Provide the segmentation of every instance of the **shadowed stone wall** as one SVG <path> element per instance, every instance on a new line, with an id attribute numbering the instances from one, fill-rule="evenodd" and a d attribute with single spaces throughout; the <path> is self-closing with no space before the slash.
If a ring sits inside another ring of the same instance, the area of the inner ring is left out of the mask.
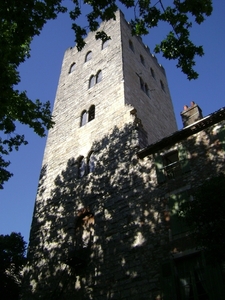
<path id="1" fill-rule="evenodd" d="M 155 199 L 145 192 L 153 188 L 149 175 L 153 167 L 151 160 L 143 161 L 138 160 L 136 153 L 138 149 L 137 131 L 134 125 L 130 125 L 121 130 L 115 127 L 112 133 L 93 145 L 96 163 L 94 172 L 80 179 L 75 178 L 76 166 L 73 158 L 69 159 L 66 168 L 56 176 L 50 192 L 51 196 L 43 201 L 36 201 L 35 211 L 32 226 L 28 257 L 29 263 L 25 271 L 27 280 L 30 285 L 30 291 L 24 299 L 48 298 L 65 299 L 127 299 L 131 297 L 136 300 L 139 294 L 144 299 L 149 299 L 150 295 L 159 290 L 158 274 L 160 261 L 166 253 L 164 247 L 168 238 L 167 232 L 164 231 L 161 216 L 163 205 L 155 192 Z M 38 198 L 40 198 L 45 189 L 45 166 L 43 166 L 38 192 Z M 92 219 L 90 225 L 85 223 L 90 218 Z"/>
<path id="2" fill-rule="evenodd" d="M 33 220 L 28 255 L 28 264 L 25 270 L 25 280 L 26 292 L 23 299 L 138 299 L 160 299 L 160 264 L 172 255 L 185 252 L 190 244 L 182 242 L 178 239 L 171 239 L 171 221 L 169 217 L 167 198 L 172 194 L 187 190 L 192 194 L 197 187 L 211 176 L 225 171 L 224 166 L 225 155 L 219 133 L 224 126 L 223 121 L 193 135 L 169 147 L 164 147 L 156 153 L 161 154 L 173 151 L 182 145 L 186 148 L 190 169 L 178 177 L 169 179 L 162 183 L 158 182 L 156 171 L 155 152 L 141 160 L 137 155 L 139 150 L 137 129 L 135 125 L 125 126 L 122 131 L 115 127 L 112 133 L 93 145 L 95 157 L 95 170 L 78 180 L 74 175 L 77 167 L 74 158 L 68 159 L 66 168 L 54 178 L 54 183 L 51 190 L 51 196 L 44 201 L 37 201 Z M 39 198 L 45 189 L 45 167 L 43 165 L 38 192 Z M 187 239 L 183 234 L 182 239 Z"/>

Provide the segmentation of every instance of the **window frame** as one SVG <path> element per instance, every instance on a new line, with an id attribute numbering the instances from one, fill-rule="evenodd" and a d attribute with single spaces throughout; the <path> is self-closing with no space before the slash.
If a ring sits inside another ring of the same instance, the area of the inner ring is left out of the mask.
<path id="1" fill-rule="evenodd" d="M 95 163 L 96 159 L 94 153 L 94 151 L 91 151 L 88 156 L 87 161 L 87 174 L 92 173 L 95 171 Z"/>
<path id="2" fill-rule="evenodd" d="M 140 86 L 141 90 L 145 92 L 145 84 L 142 78 L 143 77 L 139 77 L 140 82 Z"/>
<path id="3" fill-rule="evenodd" d="M 160 80 L 161 89 L 166 93 L 165 86 L 162 80 Z"/>
<path id="4" fill-rule="evenodd" d="M 133 42 L 130 40 L 129 41 L 129 48 L 133 51 L 131 52 L 135 53 L 134 48 Z"/>
<path id="5" fill-rule="evenodd" d="M 145 92 L 148 97 L 151 98 L 150 95 L 150 91 L 148 86 L 145 82 Z"/>
<path id="6" fill-rule="evenodd" d="M 109 46 L 109 39 L 108 39 L 104 41 L 102 41 L 101 51 L 102 50 L 103 50 Z"/>
<path id="7" fill-rule="evenodd" d="M 154 70 L 151 66 L 150 70 L 151 74 L 154 79 L 156 79 Z"/>
<path id="8" fill-rule="evenodd" d="M 190 163 L 190 159 L 188 153 L 188 152 L 184 145 L 180 144 L 179 144 L 176 149 L 172 149 L 169 151 L 162 153 L 155 153 L 154 158 L 155 160 L 156 172 L 158 183 L 162 183 L 174 178 L 178 178 L 183 175 L 183 174 L 188 172 L 191 171 Z M 165 165 L 163 161 L 163 158 L 172 155 L 174 155 L 174 153 L 177 153 L 178 160 L 174 161 L 169 165 Z M 167 176 L 165 169 L 167 168 L 171 171 L 173 164 L 176 168 L 174 174 L 172 171 L 172 176 Z"/>
<path id="9" fill-rule="evenodd" d="M 181 166 L 179 158 L 179 155 L 177 150 L 174 150 L 167 153 L 162 157 L 163 167 L 163 171 L 166 178 L 171 179 L 181 175 Z"/>
<path id="10" fill-rule="evenodd" d="M 87 110 L 83 110 L 81 114 L 80 123 L 80 127 L 82 127 L 87 124 L 88 120 L 88 114 Z"/>
<path id="11" fill-rule="evenodd" d="M 69 70 L 69 74 L 70 74 L 75 71 L 76 65 L 76 64 L 74 61 L 70 66 Z"/>
<path id="12" fill-rule="evenodd" d="M 91 60 L 92 58 L 92 51 L 91 50 L 87 52 L 85 58 L 85 63 Z"/>
<path id="13" fill-rule="evenodd" d="M 95 119 L 95 105 L 91 105 L 88 111 L 88 122 L 89 122 Z"/>
<path id="14" fill-rule="evenodd" d="M 145 66 L 145 61 L 144 57 L 140 54 L 140 60 L 143 66 Z"/>
<path id="15" fill-rule="evenodd" d="M 83 178 L 86 174 L 86 162 L 84 156 L 80 156 L 78 160 L 78 179 L 79 179 Z"/>
<path id="16" fill-rule="evenodd" d="M 96 75 L 95 78 L 96 76 L 96 84 L 100 83 L 102 80 L 103 79 L 102 70 L 99 70 Z"/>
<path id="17" fill-rule="evenodd" d="M 89 79 L 88 89 L 92 88 L 95 84 L 96 82 L 96 76 L 95 75 L 91 75 Z"/>

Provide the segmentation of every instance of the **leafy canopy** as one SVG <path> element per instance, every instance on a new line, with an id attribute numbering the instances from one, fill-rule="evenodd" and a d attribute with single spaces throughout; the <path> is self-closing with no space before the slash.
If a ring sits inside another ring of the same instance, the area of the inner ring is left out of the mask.
<path id="1" fill-rule="evenodd" d="M 18 71 L 18 66 L 28 58 L 30 50 L 29 46 L 33 37 L 39 34 L 47 19 L 55 19 L 58 13 L 65 11 L 60 5 L 60 1 L 39 1 L 27 0 L 23 1 L 11 0 L 6 0 L 0 2 L 0 58 L 1 56 L 0 65 L 0 132 L 0 188 L 3 188 L 3 183 L 13 175 L 6 169 L 10 163 L 3 158 L 14 150 L 18 150 L 19 146 L 23 144 L 27 144 L 24 135 L 16 133 L 16 121 L 26 125 L 33 129 L 35 133 L 42 137 L 45 135 L 45 131 L 53 126 L 53 122 L 50 109 L 50 103 L 41 103 L 39 100 L 33 101 L 29 99 L 25 91 L 20 92 L 16 87 L 20 81 L 20 77 Z"/>
<path id="2" fill-rule="evenodd" d="M 78 25 L 76 21 L 82 13 L 82 7 L 79 0 L 74 0 L 74 9 L 70 12 L 70 16 L 73 21 L 72 27 L 75 32 L 75 42 L 77 43 L 77 47 L 80 51 L 84 47 L 85 43 L 83 39 L 86 35 L 88 30 L 97 31 L 99 26 L 99 21 L 106 21 L 110 19 L 115 19 L 115 12 L 121 4 L 127 8 L 133 8 L 134 12 L 134 17 L 131 22 L 132 33 L 135 35 L 144 35 L 148 34 L 150 29 L 159 25 L 160 21 L 167 23 L 169 26 L 169 31 L 166 37 L 161 41 L 159 45 L 156 45 L 154 51 L 157 53 L 161 52 L 164 58 L 178 60 L 177 67 L 181 68 L 183 73 L 187 75 L 188 79 L 195 79 L 199 76 L 193 69 L 195 62 L 194 60 L 196 55 L 202 56 L 204 54 L 203 47 L 194 45 L 190 38 L 190 31 L 193 21 L 198 24 L 200 24 L 204 21 L 206 16 L 210 16 L 212 12 L 212 0 L 159 0 L 150 1 L 152 0 L 108 0 L 104 1 L 100 0 L 84 0 L 83 2 L 91 7 L 91 12 L 86 16 L 88 23 L 88 27 L 87 29 Z M 97 32 L 96 38 L 107 39 L 107 35 L 103 32 Z M 164 5 L 168 3 L 168 7 Z"/>
<path id="3" fill-rule="evenodd" d="M 16 133 L 16 126 L 17 122 L 27 125 L 33 129 L 35 133 L 42 137 L 46 134 L 46 131 L 54 125 L 50 109 L 50 102 L 44 103 L 38 100 L 34 101 L 28 98 L 26 91 L 19 91 L 16 87 L 20 81 L 20 76 L 18 70 L 19 65 L 29 57 L 30 49 L 30 44 L 34 36 L 39 35 L 44 25 L 48 20 L 56 18 L 59 13 L 64 13 L 68 11 L 63 4 L 64 0 L 26 0 L 22 1 L 14 0 L 5 0 L 0 2 L 0 55 L 1 59 L 0 64 L 0 132 L 0 188 L 3 188 L 3 183 L 9 179 L 12 175 L 7 169 L 10 163 L 4 159 L 4 156 L 9 154 L 12 150 L 18 150 L 19 146 L 27 143 L 23 134 Z M 195 62 L 194 60 L 196 55 L 203 56 L 203 47 L 194 45 L 190 39 L 190 30 L 193 21 L 200 24 L 204 21 L 205 17 L 210 15 L 212 11 L 212 0 L 161 0 L 157 1 L 145 0 L 87 0 L 81 1 L 75 0 L 71 0 L 73 8 L 69 13 L 72 20 L 72 28 L 75 34 L 75 40 L 78 50 L 81 50 L 85 44 L 84 38 L 87 34 L 89 30 L 96 31 L 96 38 L 106 40 L 110 38 L 104 31 L 97 31 L 101 21 L 106 21 L 110 19 L 115 19 L 115 13 L 119 6 L 134 10 L 134 17 L 131 22 L 132 33 L 138 35 L 147 35 L 151 27 L 157 27 L 160 21 L 169 24 L 169 31 L 165 39 L 162 40 L 160 44 L 155 46 L 155 52 L 161 52 L 165 58 L 177 60 L 177 66 L 187 75 L 188 79 L 195 79 L 199 76 L 193 69 Z M 79 25 L 79 16 L 86 18 L 87 27 Z M 84 16 L 84 5 L 89 6 L 89 13 Z M 164 5 L 169 2 L 168 6 Z"/>

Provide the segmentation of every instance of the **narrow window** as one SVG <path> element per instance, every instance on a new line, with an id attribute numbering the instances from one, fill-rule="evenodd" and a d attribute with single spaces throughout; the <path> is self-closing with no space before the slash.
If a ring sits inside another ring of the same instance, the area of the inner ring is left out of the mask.
<path id="1" fill-rule="evenodd" d="M 145 65 L 145 63 L 144 59 L 142 55 L 140 55 L 140 59 L 142 64 Z"/>
<path id="2" fill-rule="evenodd" d="M 89 154 L 87 167 L 88 169 L 88 173 L 90 173 L 94 171 L 95 167 L 95 163 L 96 159 L 93 152 L 92 152 Z"/>
<path id="3" fill-rule="evenodd" d="M 78 169 L 78 178 L 82 178 L 85 174 L 86 164 L 85 165 L 85 160 L 83 156 L 81 156 L 79 160 Z"/>
<path id="4" fill-rule="evenodd" d="M 187 190 L 183 192 L 178 194 L 173 194 L 169 196 L 168 202 L 168 206 L 170 213 L 170 227 L 172 234 L 173 238 L 174 237 L 179 234 L 185 233 L 186 232 L 190 229 L 185 219 L 185 216 L 183 211 L 182 210 L 182 206 L 190 201 L 190 196 Z"/>
<path id="5" fill-rule="evenodd" d="M 96 76 L 92 75 L 89 80 L 89 89 L 95 85 L 95 77 Z"/>
<path id="6" fill-rule="evenodd" d="M 165 87 L 163 82 L 162 81 L 161 79 L 160 81 L 161 87 L 164 92 L 165 92 Z"/>
<path id="7" fill-rule="evenodd" d="M 145 92 L 148 97 L 150 97 L 150 92 L 147 84 L 145 84 Z"/>
<path id="8" fill-rule="evenodd" d="M 93 105 L 89 108 L 88 117 L 88 122 L 89 122 L 95 118 L 95 106 Z"/>
<path id="9" fill-rule="evenodd" d="M 78 212 L 77 217 L 75 223 L 75 234 L 76 232 L 75 239 L 75 249 L 78 250 L 82 250 L 82 254 L 86 253 L 85 252 L 85 248 L 86 248 L 90 247 L 93 243 L 94 233 L 94 216 L 89 210 L 89 208 L 83 208 Z M 76 256 L 77 254 L 76 260 L 78 260 L 79 256 L 78 255 L 79 251 L 76 251 Z M 84 257 L 80 257 L 81 262 L 84 261 L 85 263 Z"/>
<path id="10" fill-rule="evenodd" d="M 74 63 L 72 64 L 71 65 L 69 71 L 69 73 L 72 73 L 75 69 L 76 64 Z"/>
<path id="11" fill-rule="evenodd" d="M 90 249 L 93 245 L 95 233 L 94 228 L 94 222 L 95 224 L 94 216 L 89 209 L 84 207 L 85 208 L 80 209 L 77 214 L 75 218 L 75 222 L 74 241 L 74 248 L 71 249 L 68 254 L 68 259 L 64 262 L 75 270 L 77 275 L 81 273 L 82 274 L 85 269 L 87 265 L 88 259 L 90 256 Z"/>
<path id="12" fill-rule="evenodd" d="M 131 40 L 129 40 L 129 47 L 134 53 L 134 48 L 133 44 Z"/>
<path id="13" fill-rule="evenodd" d="M 105 40 L 107 41 L 102 42 L 102 50 L 106 48 L 106 46 L 107 48 L 109 44 L 109 40 Z"/>
<path id="14" fill-rule="evenodd" d="M 96 76 L 96 83 L 99 83 L 102 79 L 102 71 L 101 70 L 99 71 L 98 72 Z"/>
<path id="15" fill-rule="evenodd" d="M 84 126 L 87 122 L 87 111 L 86 110 L 82 112 L 81 117 L 80 127 Z"/>
<path id="16" fill-rule="evenodd" d="M 155 79 L 155 73 L 153 69 L 151 68 L 150 67 L 151 74 L 154 79 Z"/>
<path id="17" fill-rule="evenodd" d="M 144 83 L 141 77 L 140 78 L 140 86 L 143 91 L 145 90 L 144 85 Z"/>
<path id="18" fill-rule="evenodd" d="M 92 52 L 90 51 L 86 54 L 85 61 L 86 62 L 92 59 Z"/>

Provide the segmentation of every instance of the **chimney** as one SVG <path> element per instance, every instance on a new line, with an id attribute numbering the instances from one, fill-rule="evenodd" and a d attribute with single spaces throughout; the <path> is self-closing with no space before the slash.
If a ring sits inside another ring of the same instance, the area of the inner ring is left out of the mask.
<path id="1" fill-rule="evenodd" d="M 193 101 L 191 101 L 191 106 L 189 107 L 186 105 L 184 105 L 184 109 L 181 113 L 182 123 L 183 121 L 183 126 L 185 127 L 192 124 L 197 121 L 203 118 L 202 113 L 202 111 L 200 107 Z"/>

